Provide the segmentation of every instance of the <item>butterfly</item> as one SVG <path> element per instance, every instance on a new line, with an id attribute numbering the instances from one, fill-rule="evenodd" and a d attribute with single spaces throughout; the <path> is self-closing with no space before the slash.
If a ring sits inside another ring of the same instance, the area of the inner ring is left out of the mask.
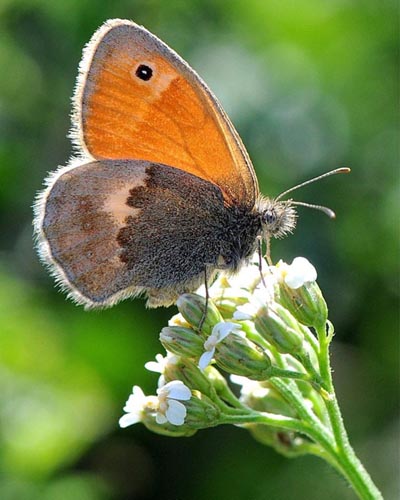
<path id="1" fill-rule="evenodd" d="M 78 155 L 69 164 L 50 174 L 36 202 L 34 223 L 39 255 L 58 283 L 74 301 L 89 308 L 110 306 L 127 297 L 145 295 L 148 307 L 167 306 L 175 302 L 180 294 L 196 290 L 201 284 L 210 282 L 219 271 L 236 272 L 252 255 L 264 238 L 281 237 L 294 230 L 297 216 L 292 202 L 262 197 L 251 161 L 237 132 L 216 98 L 195 71 L 174 51 L 143 27 L 129 20 L 108 20 L 93 36 L 83 52 L 74 98 L 71 136 Z"/>

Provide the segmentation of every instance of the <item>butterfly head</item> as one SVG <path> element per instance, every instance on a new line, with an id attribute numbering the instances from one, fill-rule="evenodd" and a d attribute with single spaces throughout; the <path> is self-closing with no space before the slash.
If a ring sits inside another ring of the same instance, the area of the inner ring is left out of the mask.
<path id="1" fill-rule="evenodd" d="M 274 199 L 263 198 L 260 200 L 259 211 L 261 218 L 262 231 L 267 237 L 282 238 L 291 233 L 292 233 L 295 228 L 297 219 L 297 213 L 290 200 L 286 201 L 278 201 Z"/>

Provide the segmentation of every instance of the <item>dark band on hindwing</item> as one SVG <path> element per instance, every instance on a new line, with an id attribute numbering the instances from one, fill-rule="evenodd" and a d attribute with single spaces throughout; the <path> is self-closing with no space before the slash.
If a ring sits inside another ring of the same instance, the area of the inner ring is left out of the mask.
<path id="1" fill-rule="evenodd" d="M 134 160 L 108 160 L 89 163 L 67 171 L 58 177 L 46 196 L 46 208 L 42 224 L 46 247 L 44 254 L 48 261 L 56 263 L 56 276 L 62 285 L 67 282 L 75 299 L 90 306 L 109 305 L 122 297 L 147 292 L 150 306 L 171 304 L 183 291 L 192 291 L 202 283 L 205 266 L 211 274 L 217 268 L 236 269 L 241 261 L 252 253 L 261 224 L 259 214 L 244 207 L 226 205 L 219 187 L 210 182 L 178 169 L 164 165 Z"/>
<path id="2" fill-rule="evenodd" d="M 127 225 L 118 233 L 118 242 L 123 249 L 120 257 L 130 270 L 134 270 L 135 282 L 145 287 L 164 287 L 189 279 L 203 272 L 206 264 L 216 266 L 221 252 L 225 253 L 230 262 L 238 260 L 244 249 L 234 249 L 235 241 L 232 237 L 238 228 L 237 222 L 243 222 L 243 214 L 239 214 L 237 208 L 230 209 L 225 206 L 220 188 L 211 183 L 175 168 L 153 164 L 146 169 L 146 185 L 133 188 L 127 201 L 129 206 L 140 211 L 137 216 L 128 218 Z M 243 242 L 243 235 L 239 235 L 239 240 Z"/>

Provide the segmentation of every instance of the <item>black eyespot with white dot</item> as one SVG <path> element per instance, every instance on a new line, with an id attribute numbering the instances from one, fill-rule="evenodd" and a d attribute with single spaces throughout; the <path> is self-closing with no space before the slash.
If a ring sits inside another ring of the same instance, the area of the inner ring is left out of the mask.
<path id="1" fill-rule="evenodd" d="M 147 65 L 143 64 L 140 64 L 137 68 L 135 74 L 138 78 L 144 81 L 148 81 L 152 78 L 153 74 L 153 72 L 152 68 Z"/>

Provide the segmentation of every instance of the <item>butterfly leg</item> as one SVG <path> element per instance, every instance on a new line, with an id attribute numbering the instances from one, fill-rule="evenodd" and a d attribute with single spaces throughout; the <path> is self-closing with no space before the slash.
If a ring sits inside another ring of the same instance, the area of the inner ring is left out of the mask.
<path id="1" fill-rule="evenodd" d="M 262 265 L 262 240 L 261 236 L 258 236 L 257 239 L 258 256 L 259 260 L 259 269 L 260 273 L 261 281 L 264 287 L 266 287 L 266 285 L 263 274 Z"/>
<path id="2" fill-rule="evenodd" d="M 198 328 L 199 331 L 201 331 L 205 320 L 207 315 L 208 306 L 209 298 L 208 279 L 207 278 L 207 266 L 205 266 L 204 269 L 204 276 L 205 296 L 205 305 L 204 309 Z"/>
<path id="3" fill-rule="evenodd" d="M 269 235 L 267 235 L 266 239 L 265 237 L 266 245 L 266 255 L 265 255 L 267 262 L 269 266 L 273 266 L 273 263 L 271 257 L 271 253 L 270 255 L 271 250 L 270 239 L 271 239 Z"/>

